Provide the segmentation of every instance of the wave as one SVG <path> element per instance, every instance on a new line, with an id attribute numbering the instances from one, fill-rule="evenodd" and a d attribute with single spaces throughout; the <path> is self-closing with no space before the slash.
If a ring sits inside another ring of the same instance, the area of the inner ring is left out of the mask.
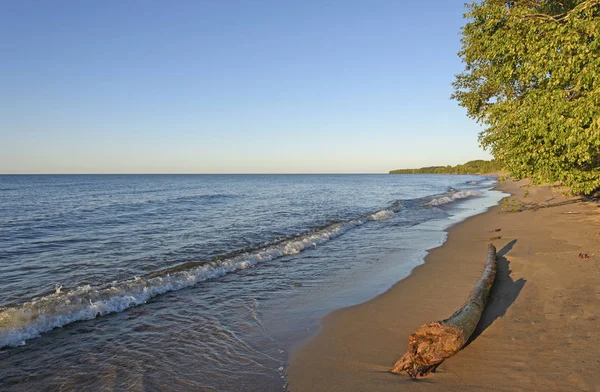
<path id="1" fill-rule="evenodd" d="M 0 309 L 0 347 L 24 345 L 26 340 L 31 339 L 51 330 L 77 321 L 88 320 L 111 313 L 120 312 L 128 308 L 143 304 L 155 296 L 192 286 L 200 282 L 220 277 L 229 273 L 246 269 L 259 263 L 299 253 L 308 248 L 312 248 L 342 234 L 348 230 L 375 218 L 364 217 L 330 225 L 324 228 L 299 235 L 275 241 L 270 244 L 254 250 L 239 251 L 212 261 L 190 263 L 126 281 L 116 283 L 103 287 L 81 286 L 69 292 L 62 291 L 59 286 L 53 294 L 24 303 L 20 306 Z"/>
<path id="2" fill-rule="evenodd" d="M 451 189 L 450 191 L 442 195 L 438 195 L 427 202 L 423 205 L 430 207 L 433 206 L 437 206 L 450 203 L 455 201 L 455 200 L 467 198 L 476 196 L 481 195 L 481 191 L 469 190 L 461 190 Z"/>
<path id="3" fill-rule="evenodd" d="M 386 220 L 392 218 L 395 214 L 395 212 L 391 209 L 384 209 L 370 215 L 370 219 L 377 221 Z"/>
<path id="4" fill-rule="evenodd" d="M 191 262 L 124 281 L 116 282 L 103 286 L 81 286 L 69 291 L 57 287 L 54 293 L 9 308 L 0 308 L 0 348 L 24 345 L 27 340 L 37 337 L 46 332 L 79 321 L 88 320 L 108 314 L 123 311 L 131 307 L 140 305 L 159 295 L 192 286 L 198 283 L 250 268 L 260 263 L 299 253 L 306 249 L 313 248 L 343 234 L 348 230 L 371 221 L 382 221 L 390 219 L 403 207 L 402 201 L 395 201 L 390 207 L 352 219 L 334 223 L 300 234 L 283 237 L 261 245 L 227 254 L 208 261 Z M 429 206 L 444 204 L 458 199 L 477 195 L 479 192 L 453 190 L 430 200 L 424 205 Z"/>
<path id="5" fill-rule="evenodd" d="M 164 200 L 167 202 L 172 202 L 179 203 L 193 201 L 201 200 L 206 201 L 221 201 L 227 199 L 231 199 L 239 197 L 239 195 L 231 194 L 223 194 L 218 193 L 214 194 L 205 194 L 191 195 L 183 196 L 176 198 L 172 200 Z"/>

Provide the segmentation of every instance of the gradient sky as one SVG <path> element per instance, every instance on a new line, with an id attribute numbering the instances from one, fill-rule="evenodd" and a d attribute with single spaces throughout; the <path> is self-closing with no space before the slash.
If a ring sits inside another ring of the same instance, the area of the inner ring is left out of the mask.
<path id="1" fill-rule="evenodd" d="M 0 2 L 0 173 L 348 173 L 386 172 L 391 169 L 439 164 L 457 164 L 473 159 L 489 159 L 489 155 L 477 146 L 478 125 L 464 115 L 466 111 L 450 100 L 452 76 L 463 69 L 457 55 L 464 0 L 410 1 L 406 0 L 320 1 L 273 0 L 75 1 L 18 1 Z"/>

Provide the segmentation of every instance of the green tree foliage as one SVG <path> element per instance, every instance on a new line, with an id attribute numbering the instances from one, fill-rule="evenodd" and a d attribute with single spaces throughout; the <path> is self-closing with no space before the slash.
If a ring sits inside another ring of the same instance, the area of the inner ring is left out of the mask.
<path id="1" fill-rule="evenodd" d="M 462 48 L 459 54 L 465 64 L 465 70 L 455 78 L 453 97 L 467 110 L 468 116 L 475 119 L 485 127 L 480 136 L 480 143 L 516 178 L 530 177 L 536 183 L 559 182 L 571 188 L 572 192 L 588 194 L 600 187 L 600 0 L 519 0 L 512 1 L 485 0 L 467 5 L 466 22 L 462 29 Z"/>
<path id="2" fill-rule="evenodd" d="M 482 160 L 473 160 L 461 165 L 451 166 L 433 166 L 414 169 L 405 169 L 391 170 L 389 174 L 485 174 L 497 172 L 501 170 L 500 164 L 494 160 L 490 161 Z"/>

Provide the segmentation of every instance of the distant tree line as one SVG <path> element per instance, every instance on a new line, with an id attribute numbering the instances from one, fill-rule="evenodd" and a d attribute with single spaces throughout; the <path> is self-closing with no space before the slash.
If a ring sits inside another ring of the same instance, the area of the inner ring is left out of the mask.
<path id="1" fill-rule="evenodd" d="M 489 161 L 485 160 L 473 160 L 461 165 L 451 166 L 432 166 L 413 169 L 403 169 L 391 170 L 389 174 L 483 174 L 496 173 L 503 169 L 499 161 L 493 160 Z"/>
<path id="2" fill-rule="evenodd" d="M 462 28 L 462 48 L 459 54 L 465 66 L 464 71 L 455 77 L 453 98 L 466 109 L 468 116 L 485 126 L 479 137 L 480 142 L 511 175 L 518 179 L 528 177 L 535 183 L 559 183 L 570 188 L 572 193 L 589 194 L 600 188 L 600 0 L 480 0 L 467 6 L 466 23 Z"/>

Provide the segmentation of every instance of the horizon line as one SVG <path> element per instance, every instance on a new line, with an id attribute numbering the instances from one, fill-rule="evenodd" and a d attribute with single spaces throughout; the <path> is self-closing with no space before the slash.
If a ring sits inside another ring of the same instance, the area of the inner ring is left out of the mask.
<path id="1" fill-rule="evenodd" d="M 0 173 L 0 175 L 11 175 L 15 176 L 26 175 L 367 175 L 390 174 L 389 172 L 322 172 L 317 173 L 307 172 L 308 173 L 300 172 L 296 173 L 292 172 L 288 173 L 266 173 L 261 172 L 253 173 L 175 173 L 139 173 L 130 172 L 126 173 Z"/>

